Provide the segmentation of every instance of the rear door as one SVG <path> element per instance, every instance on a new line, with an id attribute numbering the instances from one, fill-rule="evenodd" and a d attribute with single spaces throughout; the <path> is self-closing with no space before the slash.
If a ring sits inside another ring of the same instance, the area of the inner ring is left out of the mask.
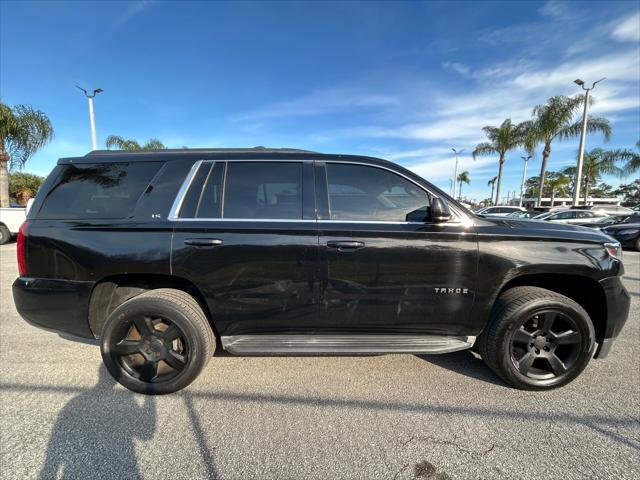
<path id="1" fill-rule="evenodd" d="M 473 301 L 477 272 L 477 239 L 472 227 L 458 219 L 446 224 L 432 223 L 429 217 L 431 195 L 411 180 L 384 168 L 362 164 L 329 162 L 316 164 L 320 261 L 320 323 L 324 330 L 349 334 L 465 334 L 468 327 L 468 318 Z"/>
<path id="2" fill-rule="evenodd" d="M 309 161 L 206 161 L 195 164 L 182 200 L 176 203 L 171 215 L 175 220 L 173 242 L 172 273 L 193 282 L 205 296 L 219 335 L 226 336 L 268 333 L 301 333 L 314 329 L 317 318 L 317 285 L 315 278 L 317 267 L 317 236 L 313 187 L 313 163 Z"/>

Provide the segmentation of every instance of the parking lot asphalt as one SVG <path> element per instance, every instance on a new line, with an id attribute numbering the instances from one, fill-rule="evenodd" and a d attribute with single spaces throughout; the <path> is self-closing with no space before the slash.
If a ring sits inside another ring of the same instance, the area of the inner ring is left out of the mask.
<path id="1" fill-rule="evenodd" d="M 115 383 L 102 367 L 99 348 L 29 326 L 17 314 L 11 297 L 11 283 L 17 275 L 14 243 L 0 246 L 0 478 L 85 478 L 358 479 L 573 478 L 640 478 L 640 253 L 624 251 L 625 284 L 632 296 L 631 315 L 608 359 L 593 361 L 576 381 L 561 389 L 543 393 L 517 391 L 506 386 L 470 352 L 426 357 L 395 355 L 366 357 L 244 358 L 226 355 L 214 357 L 198 380 L 183 392 L 163 397 L 147 397 L 131 393 Z"/>

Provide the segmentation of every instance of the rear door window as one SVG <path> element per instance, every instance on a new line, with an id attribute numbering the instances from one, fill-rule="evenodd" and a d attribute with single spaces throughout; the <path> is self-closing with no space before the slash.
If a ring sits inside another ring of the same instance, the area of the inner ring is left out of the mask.
<path id="1" fill-rule="evenodd" d="M 117 163 L 73 164 L 65 165 L 55 185 L 48 193 L 38 214 L 38 219 L 120 219 L 131 215 L 140 197 L 159 170 L 164 162 L 137 162 L 135 163 Z"/>
<path id="2" fill-rule="evenodd" d="M 298 220 L 302 219 L 302 185 L 303 171 L 301 162 L 228 162 L 227 167 L 226 179 L 224 189 L 223 218 L 232 219 L 275 219 Z"/>

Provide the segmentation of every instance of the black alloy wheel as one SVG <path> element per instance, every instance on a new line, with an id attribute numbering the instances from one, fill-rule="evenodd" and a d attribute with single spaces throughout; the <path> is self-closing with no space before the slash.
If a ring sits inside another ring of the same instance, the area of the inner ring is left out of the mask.
<path id="1" fill-rule="evenodd" d="M 184 291 L 164 288 L 145 292 L 119 305 L 109 316 L 102 332 L 101 347 L 102 358 L 107 369 L 118 382 L 135 392 L 149 394 L 163 394 L 175 392 L 189 385 L 205 367 L 215 350 L 215 337 L 207 318 L 197 301 Z"/>
<path id="2" fill-rule="evenodd" d="M 591 359 L 595 350 L 595 329 L 587 312 L 575 301 L 559 293 L 538 287 L 518 286 L 505 291 L 496 300 L 490 321 L 478 338 L 474 347 L 489 367 L 508 384 L 514 387 L 527 390 L 547 390 L 565 385 L 575 379 L 585 368 Z"/>
<path id="3" fill-rule="evenodd" d="M 521 326 L 513 332 L 511 340 L 511 361 L 521 374 L 536 380 L 550 379 L 563 375 L 573 367 L 579 357 L 582 341 L 582 336 L 575 322 L 568 316 L 556 311 L 543 311 L 525 320 Z"/>
<path id="4" fill-rule="evenodd" d="M 123 323 L 119 331 L 121 338 L 112 348 L 114 361 L 119 363 L 124 370 L 132 376 L 144 382 L 161 382 L 173 379 L 183 371 L 189 359 L 189 346 L 182 330 L 174 323 L 169 320 L 161 318 L 153 318 L 149 316 L 139 315 Z"/>

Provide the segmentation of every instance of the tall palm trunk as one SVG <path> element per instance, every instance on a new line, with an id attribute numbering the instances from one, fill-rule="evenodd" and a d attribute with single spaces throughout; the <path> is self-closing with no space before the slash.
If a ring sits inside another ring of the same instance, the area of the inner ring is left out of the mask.
<path id="1" fill-rule="evenodd" d="M 551 190 L 550 206 L 552 207 L 554 206 L 555 196 L 555 190 L 553 187 Z"/>
<path id="2" fill-rule="evenodd" d="M 459 182 L 459 187 L 458 191 L 459 195 L 458 199 L 460 200 L 462 197 L 461 193 L 462 185 L 462 181 Z"/>
<path id="3" fill-rule="evenodd" d="M 503 170 L 503 165 L 505 161 L 505 155 L 501 153 L 499 161 L 499 170 L 497 180 L 496 195 L 495 199 L 496 197 L 495 205 L 498 205 L 499 203 L 501 187 L 501 182 Z"/>
<path id="4" fill-rule="evenodd" d="M 8 168 L 9 156 L 4 149 L 2 142 L 0 142 L 0 207 L 3 208 L 9 207 L 9 175 Z"/>
<path id="5" fill-rule="evenodd" d="M 544 184 L 547 165 L 548 159 L 550 155 L 551 147 L 550 142 L 546 142 L 544 147 L 543 154 L 540 174 L 539 189 L 537 203 L 537 207 L 541 206 L 541 201 L 543 194 Z"/>

